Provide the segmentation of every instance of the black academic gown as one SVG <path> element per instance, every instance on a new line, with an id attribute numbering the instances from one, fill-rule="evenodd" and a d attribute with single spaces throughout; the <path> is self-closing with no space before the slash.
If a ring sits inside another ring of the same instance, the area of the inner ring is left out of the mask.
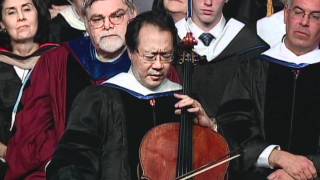
<path id="1" fill-rule="evenodd" d="M 178 120 L 174 112 L 174 104 L 178 101 L 173 96 L 174 91 L 143 95 L 132 90 L 113 84 L 105 84 L 104 86 L 87 88 L 78 96 L 74 103 L 70 113 L 68 126 L 65 134 L 61 141 L 52 161 L 47 169 L 47 173 L 48 180 L 67 179 L 99 179 L 103 180 L 112 179 L 137 179 L 137 175 L 136 171 L 139 163 L 139 149 L 140 143 L 144 135 L 154 126 L 167 122 L 173 122 Z M 155 106 L 152 106 L 150 100 L 155 100 Z"/>
<path id="2" fill-rule="evenodd" d="M 225 5 L 223 10 L 223 14 L 228 18 L 235 18 L 240 20 L 252 24 L 250 25 L 255 25 L 257 20 L 261 19 L 267 15 L 267 7 L 268 1 L 266 0 L 229 0 Z M 274 12 L 276 12 L 280 10 L 284 7 L 283 3 L 279 0 L 273 0 L 272 2 L 273 4 Z"/>
<path id="3" fill-rule="evenodd" d="M 209 62 L 205 61 L 200 63 L 194 67 L 192 83 L 193 92 L 200 100 L 203 105 L 210 116 L 215 116 L 225 90 L 225 88 L 228 83 L 232 78 L 237 70 L 241 62 L 250 59 L 254 59 L 260 54 L 268 48 L 268 45 L 264 42 L 255 34 L 245 26 L 234 38 L 221 53 L 216 58 Z"/>
<path id="4" fill-rule="evenodd" d="M 238 179 L 265 179 L 273 171 L 266 168 L 256 168 L 254 165 L 262 151 L 270 144 L 280 145 L 281 149 L 292 153 L 306 156 L 310 158 L 314 163 L 319 173 L 318 145 L 320 132 L 319 129 L 320 125 L 318 120 L 320 104 L 320 68 L 320 63 L 310 64 L 312 65 L 302 64 L 298 65 L 278 60 L 266 55 L 262 55 L 258 60 L 251 60 L 244 62 L 232 82 L 227 88 L 226 94 L 223 99 L 223 104 L 219 110 L 217 117 L 220 130 L 227 139 L 232 149 L 240 149 L 243 157 L 233 162 L 231 178 Z"/>
<path id="5" fill-rule="evenodd" d="M 50 42 L 62 43 L 65 42 L 83 37 L 87 31 L 76 29 L 70 26 L 63 16 L 60 14 L 59 13 L 56 17 L 51 20 L 50 25 L 50 29 L 49 38 Z"/>

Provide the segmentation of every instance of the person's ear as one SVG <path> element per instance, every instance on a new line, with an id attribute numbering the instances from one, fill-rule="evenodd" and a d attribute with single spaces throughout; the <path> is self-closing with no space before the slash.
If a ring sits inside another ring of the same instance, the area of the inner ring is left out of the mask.
<path id="1" fill-rule="evenodd" d="M 0 21 L 0 27 L 1 29 L 5 29 L 4 25 L 2 21 Z"/>
<path id="2" fill-rule="evenodd" d="M 132 61 L 132 60 L 133 56 L 132 58 L 133 55 L 131 51 L 130 50 L 126 50 L 128 51 L 128 55 L 131 61 Z"/>
<path id="3" fill-rule="evenodd" d="M 136 7 L 132 8 L 134 9 L 129 9 L 129 18 L 130 20 L 127 22 L 129 23 L 131 19 L 132 19 L 136 17 L 138 13 L 138 11 Z"/>
<path id="4" fill-rule="evenodd" d="M 3 23 L 1 21 L 0 24 L 0 31 L 5 33 L 6 31 L 6 29 Z"/>

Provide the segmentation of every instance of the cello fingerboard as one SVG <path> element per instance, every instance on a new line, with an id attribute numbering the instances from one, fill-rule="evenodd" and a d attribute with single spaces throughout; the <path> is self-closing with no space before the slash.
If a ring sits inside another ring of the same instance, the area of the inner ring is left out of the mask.
<path id="1" fill-rule="evenodd" d="M 180 129 L 179 145 L 178 164 L 177 175 L 180 176 L 185 174 L 189 172 L 194 168 L 192 166 L 193 162 L 193 144 L 192 139 L 193 131 L 192 133 L 193 127 L 193 123 L 191 119 L 191 115 L 188 113 L 183 108 L 181 116 Z M 184 57 L 185 61 L 183 63 L 183 94 L 189 95 L 190 94 L 191 86 L 191 77 L 193 66 L 194 65 L 192 61 L 189 60 L 193 57 Z M 185 56 L 192 56 L 192 54 L 186 53 Z"/>

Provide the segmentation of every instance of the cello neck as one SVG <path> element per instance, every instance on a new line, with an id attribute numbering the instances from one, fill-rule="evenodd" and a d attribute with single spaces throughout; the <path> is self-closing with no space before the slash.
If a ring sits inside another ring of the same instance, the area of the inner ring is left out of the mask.
<path id="1" fill-rule="evenodd" d="M 178 162 L 177 175 L 180 176 L 185 174 L 192 170 L 193 158 L 193 123 L 191 114 L 187 113 L 185 109 L 182 109 L 181 117 L 180 122 L 180 134 L 179 141 Z M 193 48 L 196 42 L 192 36 L 192 33 L 187 33 L 187 34 L 183 41 L 183 48 L 182 57 L 179 62 L 182 64 L 183 70 L 183 94 L 190 95 L 192 87 L 192 73 L 193 67 L 197 60 L 197 55 L 193 52 Z"/>

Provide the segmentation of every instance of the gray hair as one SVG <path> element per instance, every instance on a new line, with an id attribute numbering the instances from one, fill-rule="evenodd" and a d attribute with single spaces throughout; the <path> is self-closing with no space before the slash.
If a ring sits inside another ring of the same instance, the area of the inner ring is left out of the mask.
<path id="1" fill-rule="evenodd" d="M 293 0 L 281 0 L 284 4 L 285 6 L 290 7 L 292 6 L 293 2 Z"/>
<path id="2" fill-rule="evenodd" d="M 85 0 L 83 4 L 82 15 L 85 16 L 87 12 L 87 9 L 91 7 L 94 2 L 99 1 L 104 1 L 102 0 Z M 127 5 L 131 13 L 132 13 L 136 10 L 135 6 L 133 2 L 133 0 L 122 0 L 124 3 L 125 4 Z"/>

